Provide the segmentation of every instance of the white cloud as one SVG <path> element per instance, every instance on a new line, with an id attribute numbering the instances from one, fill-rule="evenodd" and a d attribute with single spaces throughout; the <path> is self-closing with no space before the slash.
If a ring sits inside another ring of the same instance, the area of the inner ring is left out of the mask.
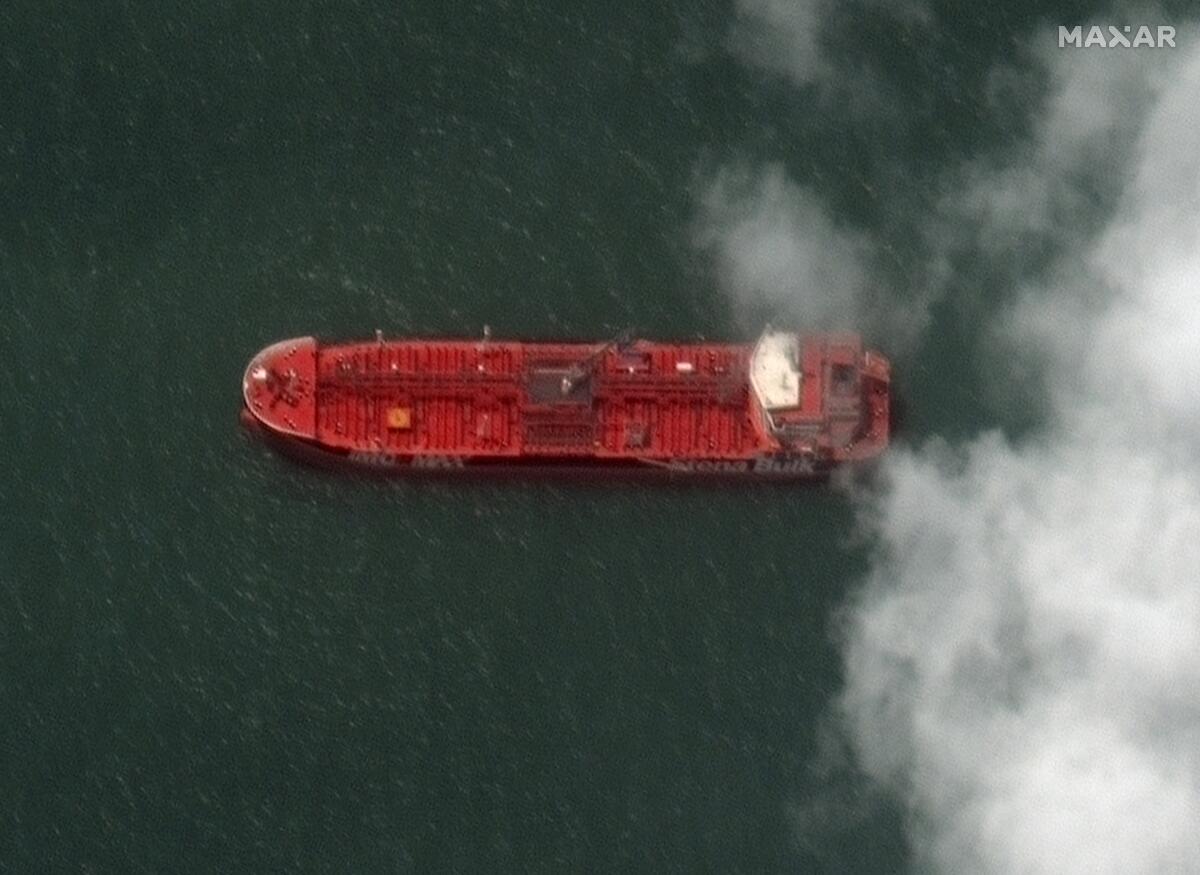
<path id="1" fill-rule="evenodd" d="M 967 161 L 949 173 L 935 214 L 915 217 L 934 256 L 930 285 L 911 305 L 877 294 L 879 244 L 833 222 L 810 191 L 788 180 L 782 168 L 724 170 L 705 189 L 698 233 L 741 311 L 782 313 L 804 325 L 888 328 L 899 344 L 924 326 L 928 301 L 964 279 L 954 274 L 961 259 L 1018 294 L 997 333 L 1003 354 L 991 378 L 1002 383 L 1035 364 L 1043 428 L 1018 443 L 992 432 L 955 449 L 939 443 L 890 455 L 884 485 L 863 515 L 878 548 L 869 577 L 846 616 L 846 685 L 840 708 L 862 769 L 905 799 L 919 862 L 945 872 L 1200 872 L 1200 534 L 1200 129 L 1193 122 L 1200 95 L 1200 57 L 1194 31 L 1180 26 L 1179 51 L 1059 51 L 1053 32 L 1038 31 L 1019 60 L 996 70 L 988 89 L 996 114 L 1034 100 L 1031 133 L 1016 146 Z M 821 39 L 833 7 L 821 1 L 741 0 L 733 46 L 743 61 L 863 109 L 880 102 L 869 76 L 842 77 Z M 909 21 L 929 26 L 924 4 L 916 3 Z"/>
<path id="2" fill-rule="evenodd" d="M 1049 365 L 1043 378 L 1052 403 L 1044 429 L 1016 446 L 991 433 L 956 451 L 941 447 L 892 455 L 887 485 L 869 515 L 880 552 L 849 621 L 843 710 L 864 769 L 907 799 L 921 860 L 945 872 L 1172 872 L 1200 870 L 1200 552 L 1200 141 L 1190 117 L 1200 102 L 1200 56 L 1181 52 L 1130 65 L 1111 52 L 1068 52 L 1050 60 L 1052 92 L 1027 148 L 970 177 L 962 206 L 986 233 L 1046 236 L 1067 247 L 1041 280 L 1025 289 L 1009 321 L 1007 339 L 1012 355 L 1038 354 Z M 1078 222 L 1081 188 L 1098 166 L 1115 186 L 1115 215 L 1099 230 Z M 977 245 L 992 257 L 1004 257 L 984 236 Z"/>

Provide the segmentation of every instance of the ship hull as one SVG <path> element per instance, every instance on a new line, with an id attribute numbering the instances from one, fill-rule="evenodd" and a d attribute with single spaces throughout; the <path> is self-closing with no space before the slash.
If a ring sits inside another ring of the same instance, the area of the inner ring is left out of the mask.
<path id="1" fill-rule="evenodd" d="M 767 330 L 756 344 L 625 341 L 599 344 L 446 340 L 402 340 L 329 344 L 307 337 L 273 343 L 252 359 L 243 378 L 243 421 L 287 455 L 324 467 L 399 476 L 482 474 L 685 480 L 821 481 L 843 464 L 863 465 L 881 454 L 889 438 L 890 364 L 877 353 L 864 349 L 857 335 L 795 335 Z"/>

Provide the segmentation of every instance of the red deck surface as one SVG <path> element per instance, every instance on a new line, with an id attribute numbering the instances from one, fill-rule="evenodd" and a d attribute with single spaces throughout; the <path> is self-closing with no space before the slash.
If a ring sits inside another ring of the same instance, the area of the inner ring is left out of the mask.
<path id="1" fill-rule="evenodd" d="M 802 443 L 785 448 L 767 426 L 747 374 L 752 345 L 720 343 L 673 344 L 639 341 L 626 345 L 440 340 L 375 341 L 324 346 L 308 337 L 273 345 L 258 355 L 247 370 L 244 399 L 254 418 L 275 432 L 335 450 L 413 457 L 428 456 L 503 459 L 544 457 L 607 460 L 669 461 L 682 459 L 749 460 L 791 449 L 821 452 L 838 462 L 877 454 L 887 442 L 887 362 L 876 354 L 864 354 L 855 335 L 804 337 L 798 363 L 803 375 L 799 405 L 780 415 L 806 434 Z M 853 392 L 829 392 L 831 369 L 836 363 L 854 366 Z"/>

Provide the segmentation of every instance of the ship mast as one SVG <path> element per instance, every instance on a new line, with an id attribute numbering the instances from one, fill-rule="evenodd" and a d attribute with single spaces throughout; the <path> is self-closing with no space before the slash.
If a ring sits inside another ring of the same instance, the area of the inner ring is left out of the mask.
<path id="1" fill-rule="evenodd" d="M 629 346 L 632 341 L 632 329 L 625 329 L 619 334 L 603 344 L 585 358 L 571 366 L 567 373 L 563 378 L 561 386 L 561 394 L 566 396 L 571 394 L 580 382 L 590 377 L 599 363 L 608 352 L 614 349 L 622 349 Z"/>

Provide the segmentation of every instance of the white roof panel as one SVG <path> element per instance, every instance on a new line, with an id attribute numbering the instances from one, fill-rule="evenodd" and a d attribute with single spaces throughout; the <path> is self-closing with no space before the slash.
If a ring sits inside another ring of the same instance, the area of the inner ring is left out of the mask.
<path id="1" fill-rule="evenodd" d="M 799 358 L 799 344 L 796 335 L 767 329 L 759 339 L 753 352 L 751 364 L 751 380 L 760 405 L 767 411 L 800 406 L 801 374 L 798 366 Z"/>

